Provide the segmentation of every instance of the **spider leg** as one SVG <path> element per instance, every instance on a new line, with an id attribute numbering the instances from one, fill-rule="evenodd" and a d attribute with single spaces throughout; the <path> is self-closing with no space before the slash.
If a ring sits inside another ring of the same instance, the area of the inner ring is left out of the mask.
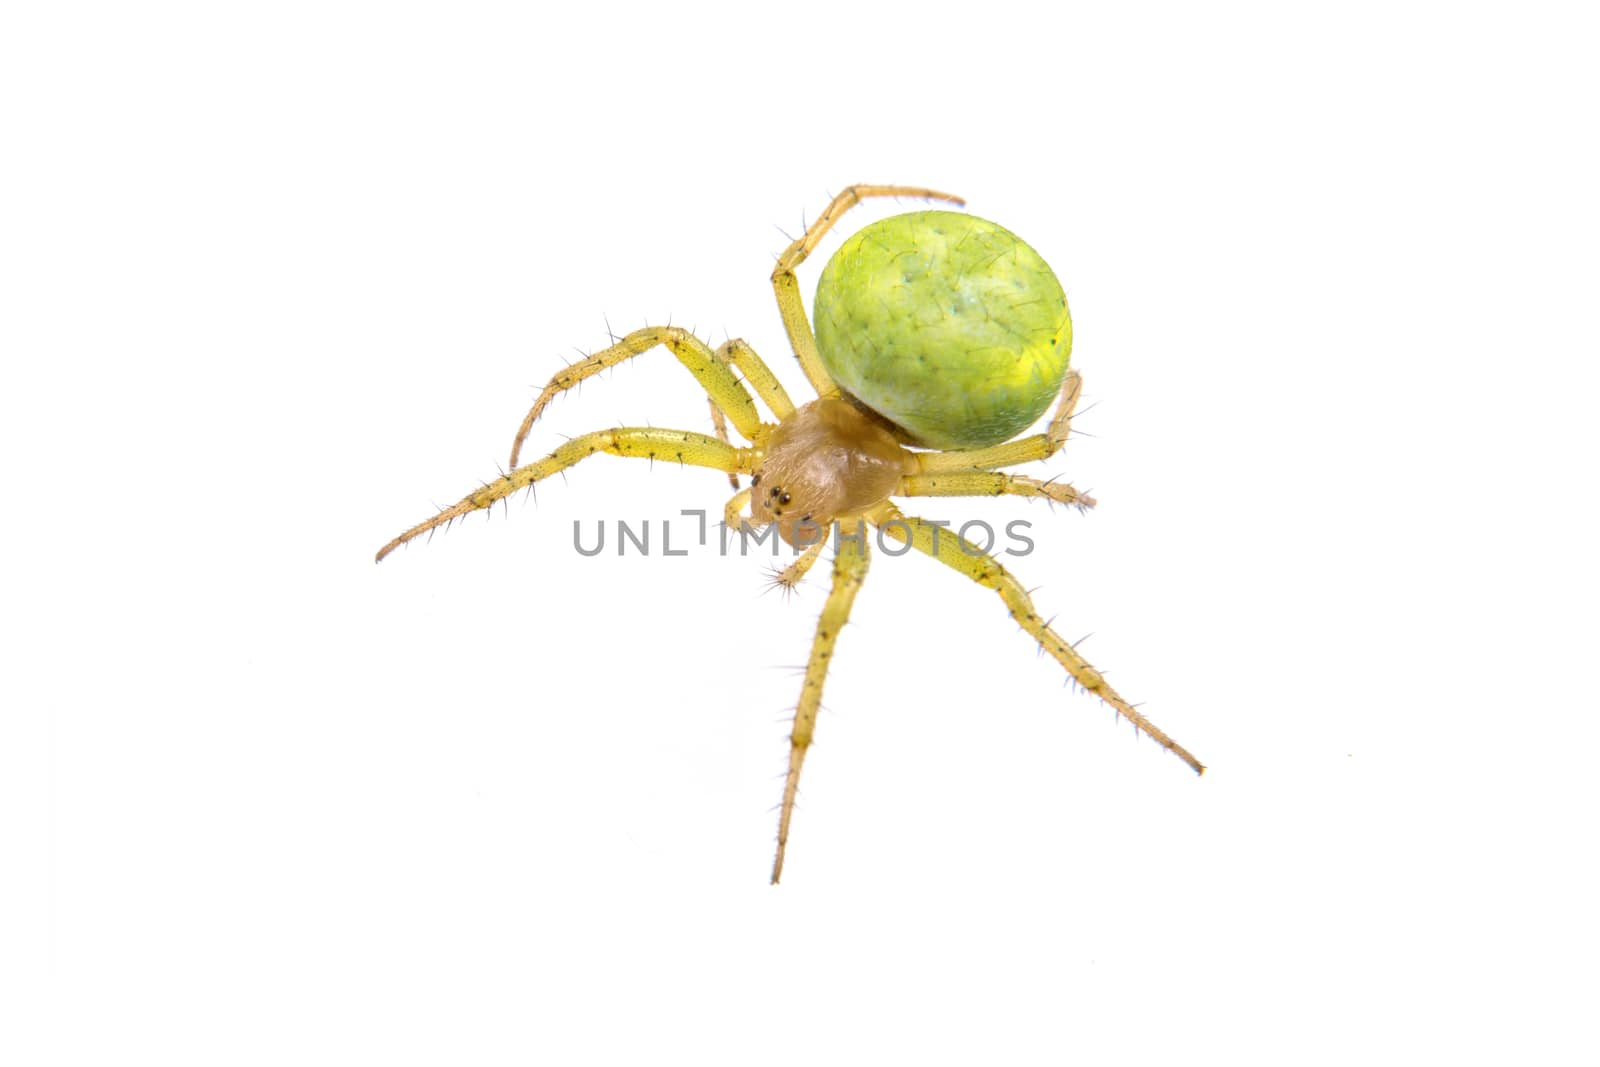
<path id="1" fill-rule="evenodd" d="M 597 453 L 662 460 L 732 472 L 752 470 L 754 461 L 754 450 L 733 447 L 707 435 L 679 430 L 634 427 L 605 430 L 583 435 L 567 441 L 546 456 L 503 475 L 425 521 L 400 534 L 377 552 L 378 562 L 402 544 L 466 514 L 489 507 L 517 491 L 564 470 Z"/>
<path id="2" fill-rule="evenodd" d="M 765 361 L 744 340 L 735 338 L 727 341 L 716 350 L 716 354 L 743 372 L 746 382 L 780 421 L 794 412 L 795 407 L 784 388 Z"/>
<path id="3" fill-rule="evenodd" d="M 768 366 L 748 343 L 737 338 L 726 341 L 715 350 L 716 357 L 743 372 L 745 385 L 750 386 L 780 421 L 793 413 L 795 408 L 786 391 Z M 729 443 L 725 417 L 713 398 L 710 403 L 712 421 L 719 440 Z M 739 489 L 738 477 L 730 473 L 729 478 L 732 488 Z"/>
<path id="4" fill-rule="evenodd" d="M 1125 719 L 1188 764 L 1197 773 L 1203 773 L 1204 767 L 1196 758 L 1126 702 L 1086 660 L 1040 618 L 1025 588 L 996 560 L 953 532 L 899 512 L 892 504 L 879 505 L 868 517 L 882 532 L 929 555 L 972 580 L 996 591 L 1008 608 L 1013 618 L 1085 689 L 1099 697 Z"/>
<path id="5" fill-rule="evenodd" d="M 716 438 L 724 444 L 731 445 L 726 420 L 721 409 L 714 400 L 708 398 L 711 418 Z M 738 475 L 733 472 L 728 472 L 727 476 L 731 488 L 737 491 L 740 487 Z"/>
<path id="6" fill-rule="evenodd" d="M 794 271 L 818 245 L 823 237 L 845 211 L 869 197 L 912 197 L 945 201 L 961 206 L 966 202 L 959 197 L 925 188 L 904 186 L 859 184 L 848 187 L 836 196 L 828 206 L 780 256 L 772 274 L 772 280 L 781 316 L 802 370 L 821 397 L 836 397 L 840 393 L 822 365 L 815 338 L 806 314 Z"/>
<path id="7" fill-rule="evenodd" d="M 556 395 L 609 367 L 614 366 L 659 345 L 670 349 L 698 381 L 713 403 L 727 415 L 741 435 L 752 441 L 760 425 L 754 402 L 727 362 L 690 332 L 678 327 L 646 327 L 628 334 L 609 347 L 565 368 L 554 376 L 541 393 L 519 427 L 511 451 L 510 466 L 517 467 L 521 448 L 533 424 Z"/>
<path id="8" fill-rule="evenodd" d="M 724 509 L 724 524 L 729 531 L 739 531 L 743 516 L 740 514 L 749 503 L 750 497 L 750 490 L 746 488 L 735 494 L 727 502 Z"/>
<path id="9" fill-rule="evenodd" d="M 1062 448 L 1070 434 L 1071 419 L 1082 391 L 1082 377 L 1076 370 L 1068 369 L 1058 398 L 1057 407 L 1046 432 L 985 448 L 957 451 L 916 453 L 922 473 L 933 473 L 968 470 L 984 470 L 1049 458 Z"/>
<path id="10" fill-rule="evenodd" d="M 1067 483 L 1048 481 L 993 471 L 955 471 L 948 473 L 903 476 L 895 496 L 986 496 L 1015 495 L 1025 497 L 1040 497 L 1082 509 L 1094 507 L 1096 500 Z"/>
<path id="11" fill-rule="evenodd" d="M 826 543 L 825 535 L 823 539 L 811 545 L 788 565 L 772 574 L 772 587 L 783 589 L 787 593 L 791 592 L 804 578 L 819 557 Z"/>
<path id="12" fill-rule="evenodd" d="M 838 535 L 835 555 L 832 587 L 821 614 L 791 732 L 791 748 L 780 813 L 777 850 L 771 876 L 771 884 L 777 884 L 781 877 L 802 764 L 813 737 L 826 675 L 840 629 L 845 625 L 854 600 L 868 570 L 869 560 L 864 526 L 859 526 L 856 535 Z"/>

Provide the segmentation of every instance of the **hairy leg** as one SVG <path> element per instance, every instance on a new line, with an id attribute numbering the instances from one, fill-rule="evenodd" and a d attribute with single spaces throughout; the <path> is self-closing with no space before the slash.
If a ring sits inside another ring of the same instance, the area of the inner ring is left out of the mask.
<path id="1" fill-rule="evenodd" d="M 951 531 L 900 513 L 893 505 L 884 504 L 868 517 L 887 535 L 909 544 L 976 582 L 996 591 L 1014 618 L 1079 684 L 1111 706 L 1118 714 L 1188 764 L 1197 773 L 1203 773 L 1205 766 L 1124 700 L 1095 668 L 1040 618 L 1025 588 L 997 561 Z"/>
<path id="2" fill-rule="evenodd" d="M 737 532 L 740 528 L 742 518 L 741 514 L 748 505 L 750 497 L 750 490 L 746 488 L 733 495 L 727 502 L 724 509 L 724 523 L 728 530 Z"/>
<path id="3" fill-rule="evenodd" d="M 1016 495 L 1024 497 L 1043 498 L 1083 509 L 1092 508 L 1096 503 L 1093 498 L 1068 484 L 991 471 L 955 471 L 948 473 L 903 476 L 895 496 L 985 496 Z"/>
<path id="4" fill-rule="evenodd" d="M 751 387 L 779 420 L 793 413 L 795 406 L 782 385 L 765 361 L 744 340 L 735 338 L 727 341 L 716 349 L 716 354 L 741 372 L 747 385 Z"/>
<path id="5" fill-rule="evenodd" d="M 598 453 L 674 462 L 731 472 L 751 472 L 755 457 L 752 449 L 735 448 L 706 435 L 685 431 L 654 428 L 620 428 L 589 433 L 569 440 L 544 457 L 497 478 L 431 518 L 402 533 L 379 550 L 375 559 L 380 561 L 399 546 L 471 512 L 484 509 L 514 493 Z"/>
<path id="6" fill-rule="evenodd" d="M 804 578 L 819 557 L 826 544 L 826 537 L 809 546 L 787 566 L 773 571 L 771 587 L 782 589 L 786 594 L 792 591 Z"/>
<path id="7" fill-rule="evenodd" d="M 716 438 L 724 444 L 731 445 L 727 424 L 722 411 L 714 400 L 709 400 L 710 415 Z M 728 472 L 727 477 L 731 488 L 737 490 L 741 487 L 737 473 Z"/>
<path id="8" fill-rule="evenodd" d="M 840 629 L 845 625 L 854 600 L 868 569 L 869 561 L 865 533 L 858 536 L 839 537 L 835 556 L 832 587 L 822 612 L 805 674 L 805 680 L 791 731 L 791 749 L 780 812 L 777 850 L 770 881 L 777 885 L 781 876 L 802 765 L 814 733 L 826 674 Z"/>
<path id="9" fill-rule="evenodd" d="M 959 206 L 965 203 L 960 197 L 925 188 L 905 186 L 858 184 L 847 188 L 835 197 L 821 215 L 780 256 L 771 277 L 781 316 L 802 370 L 821 397 L 838 396 L 840 392 L 822 366 L 814 335 L 806 315 L 795 270 L 818 245 L 823 237 L 845 211 L 869 197 L 910 197 L 945 201 Z"/>
<path id="10" fill-rule="evenodd" d="M 517 431 L 510 455 L 510 466 L 517 467 L 521 449 L 533 425 L 553 398 L 599 372 L 661 345 L 672 351 L 697 380 L 715 405 L 726 414 L 740 434 L 753 441 L 760 423 L 753 400 L 727 362 L 687 330 L 670 327 L 646 327 L 628 334 L 609 347 L 585 358 L 557 373 L 542 391 Z"/>

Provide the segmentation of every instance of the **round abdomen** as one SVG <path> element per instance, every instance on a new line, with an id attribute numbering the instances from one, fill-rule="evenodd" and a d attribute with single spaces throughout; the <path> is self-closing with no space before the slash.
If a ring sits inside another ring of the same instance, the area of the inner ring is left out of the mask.
<path id="1" fill-rule="evenodd" d="M 818 283 L 813 318 L 822 363 L 841 388 L 904 430 L 914 444 L 941 449 L 972 449 L 1005 442 L 1032 424 L 1051 405 L 1070 362 L 1071 324 L 1063 289 L 1051 269 L 1031 247 L 1001 226 L 969 215 L 938 210 L 899 215 L 871 224 L 850 237 L 828 262 Z"/>

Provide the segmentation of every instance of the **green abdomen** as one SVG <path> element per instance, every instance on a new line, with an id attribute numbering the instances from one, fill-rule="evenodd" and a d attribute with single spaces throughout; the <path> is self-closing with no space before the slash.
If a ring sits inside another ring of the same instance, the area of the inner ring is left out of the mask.
<path id="1" fill-rule="evenodd" d="M 906 431 L 915 444 L 937 449 L 972 449 L 1002 443 L 1019 434 L 1042 415 L 1058 392 L 1069 361 L 1072 328 L 1064 293 L 1052 270 L 1032 248 L 1001 226 L 969 215 L 938 210 L 899 215 L 870 225 L 850 237 L 828 262 L 819 281 L 814 306 L 814 325 L 823 365 L 841 388 Z"/>

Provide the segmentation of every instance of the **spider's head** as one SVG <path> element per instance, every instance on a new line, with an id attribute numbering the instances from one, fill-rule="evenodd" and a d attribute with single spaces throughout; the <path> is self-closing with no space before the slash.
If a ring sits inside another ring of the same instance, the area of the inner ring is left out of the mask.
<path id="1" fill-rule="evenodd" d="M 827 397 L 802 406 L 777 426 L 767 443 L 762 463 L 751 483 L 751 524 L 755 527 L 777 522 L 780 537 L 791 546 L 802 547 L 819 542 L 834 519 L 861 511 L 890 497 L 902 476 L 917 469 L 910 453 L 900 446 L 892 434 L 847 401 Z"/>
<path id="2" fill-rule="evenodd" d="M 811 472 L 765 466 L 754 477 L 751 490 L 750 524 L 756 528 L 776 521 L 780 537 L 791 546 L 802 548 L 819 542 L 837 510 L 837 495 L 831 482 L 825 476 L 819 479 Z"/>

